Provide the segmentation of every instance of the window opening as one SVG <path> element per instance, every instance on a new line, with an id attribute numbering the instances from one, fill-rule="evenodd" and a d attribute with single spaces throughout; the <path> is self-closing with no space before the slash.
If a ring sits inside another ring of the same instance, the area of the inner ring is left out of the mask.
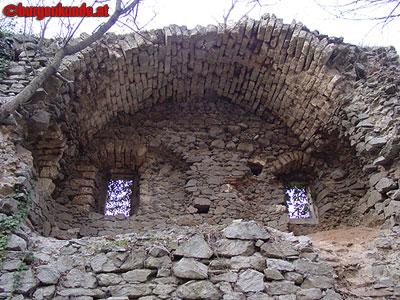
<path id="1" fill-rule="evenodd" d="M 255 162 L 250 162 L 249 160 L 248 164 L 248 168 L 249 167 L 253 175 L 257 176 L 260 175 L 263 169 L 263 165 L 259 163 Z"/>
<path id="2" fill-rule="evenodd" d="M 117 179 L 115 180 L 111 179 L 108 185 L 108 189 L 104 215 L 107 216 L 126 215 L 124 216 L 129 217 L 131 212 L 132 192 L 133 184 L 133 180 L 129 180 Z"/>
<path id="3" fill-rule="evenodd" d="M 310 202 L 306 192 L 306 188 L 305 184 L 297 183 L 291 183 L 286 185 L 286 201 L 288 209 L 289 219 L 298 219 L 311 218 L 311 211 Z"/>

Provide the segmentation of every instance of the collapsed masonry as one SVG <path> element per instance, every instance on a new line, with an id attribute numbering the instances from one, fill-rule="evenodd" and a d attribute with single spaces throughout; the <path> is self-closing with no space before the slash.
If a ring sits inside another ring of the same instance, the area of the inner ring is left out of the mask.
<path id="1" fill-rule="evenodd" d="M 341 225 L 364 225 L 397 228 L 400 221 L 399 156 L 400 144 L 399 63 L 398 56 L 392 48 L 360 48 L 308 30 L 300 23 L 284 24 L 273 16 L 264 16 L 260 21 L 248 20 L 226 31 L 215 26 L 199 27 L 191 30 L 173 25 L 164 29 L 121 36 L 110 34 L 75 56 L 66 59 L 59 72 L 71 82 L 52 78 L 15 116 L 18 127 L 4 126 L 0 129 L 2 146 L 0 157 L 3 168 L 0 180 L 0 212 L 6 216 L 18 212 L 18 204 L 12 196 L 16 184 L 21 190 L 32 191 L 33 206 L 29 213 L 29 219 L 15 238 L 21 237 L 29 242 L 32 230 L 42 235 L 66 239 L 89 236 L 103 236 L 140 231 L 150 228 L 163 230 L 172 226 L 192 226 L 204 224 L 230 224 L 233 219 L 254 220 L 273 228 L 300 233 L 332 228 Z M 16 36 L 14 44 L 19 60 L 10 65 L 8 79 L 0 81 L 2 102 L 18 93 L 47 62 L 47 57 L 37 55 L 35 39 L 27 39 L 24 49 L 20 45 L 25 37 Z M 303 181 L 310 187 L 316 220 L 301 226 L 290 221 L 286 211 L 284 182 Z M 107 184 L 111 178 L 132 178 L 135 184 L 133 207 L 131 217 L 104 217 Z"/>
<path id="2" fill-rule="evenodd" d="M 362 214 L 364 223 L 391 226 L 396 223 L 394 213 L 398 205 L 398 159 L 399 146 L 398 57 L 393 49 L 361 49 L 309 31 L 301 24 L 286 25 L 276 18 L 266 16 L 259 21 L 249 20 L 226 31 L 214 26 L 200 27 L 190 30 L 183 27 L 171 26 L 165 29 L 122 36 L 109 35 L 78 55 L 68 58 L 60 72 L 73 83 L 66 83 L 53 78 L 20 112 L 25 118 L 24 146 L 32 152 L 39 187 L 48 197 L 40 197 L 32 215 L 32 223 L 44 235 L 55 234 L 59 230 L 80 231 L 80 235 L 95 235 L 149 225 L 170 223 L 187 224 L 218 223 L 238 218 L 259 220 L 273 227 L 288 230 L 283 181 L 294 179 L 306 181 L 311 186 L 316 213 L 319 217 L 319 228 L 329 228 L 340 223 L 353 222 Z M 135 217 L 122 220 L 118 226 L 103 216 L 106 186 L 110 177 L 131 176 L 137 184 Z M 9 70 L 10 77 L 2 82 L 2 93 L 7 96 L 18 93 L 29 80 L 30 68 L 40 69 L 47 59 L 35 55 L 35 40 L 26 42 L 27 50 L 19 54 L 20 61 L 12 64 Z M 256 163 L 262 166 L 261 174 L 254 177 L 248 165 Z M 6 195 L 15 180 L 1 182 Z M 228 183 L 233 177 L 237 182 L 235 187 Z"/>
<path id="3" fill-rule="evenodd" d="M 351 300 L 370 299 L 370 295 L 377 299 L 396 299 L 400 293 L 398 282 L 395 276 L 399 264 L 396 260 L 400 238 L 393 239 L 393 246 L 387 245 L 388 237 L 379 237 L 362 257 L 364 261 L 373 261 L 368 270 L 370 274 L 365 273 L 361 275 L 366 284 L 358 286 L 351 285 L 355 271 L 355 263 L 348 264 L 349 273 L 339 264 L 331 262 L 332 256 L 319 257 L 309 238 L 258 226 L 255 222 L 239 222 L 229 226 L 205 225 L 199 228 L 187 227 L 128 234 L 117 236 L 88 237 L 66 241 L 51 239 L 36 235 L 31 236 L 31 247 L 34 251 L 34 261 L 42 264 L 33 263 L 25 274 L 22 283 L 13 299 L 71 299 L 88 300 L 97 299 L 120 300 L 136 299 L 145 300 L 174 299 L 187 299 L 278 300 L 339 300 L 344 299 Z M 0 279 L 0 285 L 5 291 L 0 296 L 5 295 L 12 290 L 13 276 L 12 272 L 6 272 Z M 4 262 L 4 268 L 10 271 L 16 263 L 18 256 L 14 255 Z M 374 265 L 372 256 L 382 256 L 380 264 Z M 350 247 L 348 257 L 355 250 Z M 21 295 L 33 295 L 28 298 Z"/>
<path id="4" fill-rule="evenodd" d="M 398 57 L 393 49 L 361 49 L 309 31 L 300 24 L 285 25 L 277 18 L 267 16 L 259 21 L 250 20 L 224 32 L 215 26 L 199 27 L 192 30 L 175 26 L 159 30 L 123 36 L 109 35 L 78 55 L 69 58 L 59 72 L 74 83 L 65 83 L 53 78 L 21 112 L 26 120 L 23 146 L 31 151 L 40 189 L 47 194 L 48 199 L 39 203 L 32 214 L 32 222 L 45 236 L 69 229 L 72 234 L 93 235 L 123 231 L 148 225 L 218 223 L 238 218 L 259 220 L 273 227 L 288 230 L 288 220 L 286 213 L 283 181 L 295 179 L 307 181 L 312 191 L 315 210 L 319 218 L 319 229 L 357 221 L 362 213 L 364 223 L 395 225 L 394 214 L 398 205 L 398 153 L 399 149 Z M 137 185 L 134 217 L 115 222 L 103 217 L 106 188 L 110 177 L 135 176 Z M 30 41 L 28 51 L 20 54 L 21 60 L 9 69 L 11 77 L 2 83 L 2 91 L 9 96 L 19 91 L 26 82 L 29 67 L 25 66 L 28 56 L 34 60 L 28 66 L 40 68 L 46 59 L 34 56 L 34 43 Z M 255 163 L 262 166 L 261 174 L 254 176 L 248 166 Z M 235 187 L 228 183 L 232 178 L 238 181 Z"/>

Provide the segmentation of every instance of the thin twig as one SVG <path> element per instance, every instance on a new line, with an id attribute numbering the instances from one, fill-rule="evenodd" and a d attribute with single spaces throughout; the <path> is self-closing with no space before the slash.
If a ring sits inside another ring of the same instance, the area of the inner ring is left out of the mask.
<path id="1" fill-rule="evenodd" d="M 74 81 L 69 80 L 63 76 L 59 73 L 58 72 L 54 74 L 55 77 L 63 81 L 63 82 L 70 83 L 74 83 Z"/>

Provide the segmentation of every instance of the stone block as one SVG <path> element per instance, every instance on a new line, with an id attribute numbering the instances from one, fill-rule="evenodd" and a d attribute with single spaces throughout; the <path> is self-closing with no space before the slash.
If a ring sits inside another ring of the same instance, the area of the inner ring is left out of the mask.
<path id="1" fill-rule="evenodd" d="M 254 252 L 254 244 L 252 241 L 234 240 L 222 239 L 217 241 L 216 248 L 217 253 L 222 256 L 229 257 L 241 255 L 252 255 Z"/>
<path id="2" fill-rule="evenodd" d="M 53 180 L 57 178 L 59 172 L 57 167 L 55 166 L 51 166 L 53 167 L 46 167 L 42 168 L 41 172 L 40 173 L 40 177 L 45 178 L 49 178 Z"/>
<path id="3" fill-rule="evenodd" d="M 46 131 L 48 128 L 50 124 L 51 115 L 49 112 L 42 110 L 37 112 L 27 121 L 31 130 L 44 131 Z"/>
<path id="4" fill-rule="evenodd" d="M 312 288 L 310 289 L 304 289 L 297 291 L 296 295 L 298 300 L 317 300 L 322 298 L 323 296 L 320 288 Z"/>
<path id="5" fill-rule="evenodd" d="M 56 186 L 55 185 L 51 179 L 47 178 L 39 178 L 37 185 L 38 189 L 43 192 L 50 196 L 53 192 Z"/>
<path id="6" fill-rule="evenodd" d="M 105 286 L 116 285 L 122 282 L 122 278 L 121 275 L 112 273 L 106 273 L 102 274 L 97 274 L 97 279 L 100 285 Z"/>
<path id="7" fill-rule="evenodd" d="M 5 182 L 0 182 L 0 196 L 5 197 L 13 193 L 14 191 L 13 184 Z"/>
<path id="8" fill-rule="evenodd" d="M 236 292 L 228 292 L 223 294 L 223 300 L 246 300 L 246 296 L 242 293 Z"/>
<path id="9" fill-rule="evenodd" d="M 264 257 L 258 253 L 253 254 L 255 255 L 249 256 L 235 256 L 230 259 L 230 267 L 234 270 L 240 270 L 250 268 L 254 269 L 260 272 L 264 270 L 266 266 L 266 262 Z"/>
<path id="10" fill-rule="evenodd" d="M 208 267 L 202 263 L 190 258 L 183 258 L 173 266 L 173 272 L 178 278 L 193 279 L 207 279 L 208 277 Z"/>
<path id="11" fill-rule="evenodd" d="M 84 204 L 92 205 L 94 202 L 94 197 L 91 195 L 78 195 L 73 198 L 72 203 L 75 205 L 86 205 Z"/>
<path id="12" fill-rule="evenodd" d="M 238 274 L 236 273 L 230 272 L 226 272 L 228 273 L 224 273 L 217 275 L 211 276 L 210 280 L 212 283 L 225 282 L 234 283 L 236 282 L 238 278 Z"/>
<path id="13" fill-rule="evenodd" d="M 18 201 L 13 198 L 4 198 L 0 199 L 0 213 L 3 213 L 7 215 L 15 214 L 19 212 L 18 205 Z M 13 189 L 12 190 L 13 192 Z"/>
<path id="14" fill-rule="evenodd" d="M 384 212 L 385 218 L 387 218 L 389 217 L 400 213 L 400 201 L 398 201 L 392 200 L 387 207 L 384 208 Z"/>
<path id="15" fill-rule="evenodd" d="M 235 287 L 238 291 L 245 292 L 259 292 L 264 290 L 264 274 L 260 272 L 250 269 L 249 269 L 245 271 L 241 273 L 240 273 L 237 281 Z"/>
<path id="16" fill-rule="evenodd" d="M 369 208 L 373 206 L 377 203 L 381 202 L 383 199 L 383 198 L 382 194 L 374 189 L 370 193 L 367 202 L 367 207 Z"/>
<path id="17" fill-rule="evenodd" d="M 251 153 L 254 151 L 254 147 L 253 144 L 247 143 L 239 143 L 237 147 L 237 150 L 240 151 L 244 152 Z"/>
<path id="18" fill-rule="evenodd" d="M 284 258 L 288 257 L 297 256 L 299 255 L 299 251 L 296 250 L 291 244 L 292 243 L 281 241 L 274 241 L 273 243 L 271 242 L 267 242 L 262 245 L 260 249 L 261 254 L 267 257 L 272 258 Z"/>
<path id="19" fill-rule="evenodd" d="M 194 258 L 206 258 L 206 259 L 210 258 L 213 254 L 213 252 L 206 241 L 204 239 L 203 235 L 198 234 L 186 241 L 182 246 L 178 247 L 176 251 L 175 250 L 175 255 L 180 255 L 185 257 Z"/>
<path id="20" fill-rule="evenodd" d="M 333 288 L 334 283 L 334 279 L 330 276 L 310 275 L 311 276 L 307 276 L 301 286 L 304 289 L 309 289 L 313 288 L 326 289 Z"/>
<path id="21" fill-rule="evenodd" d="M 276 259 L 268 258 L 266 261 L 268 269 L 269 268 L 270 268 L 285 272 L 295 271 L 294 270 L 295 268 L 293 264 L 285 260 L 280 259 Z"/>
<path id="22" fill-rule="evenodd" d="M 220 299 L 221 294 L 217 288 L 210 282 L 205 280 L 198 281 L 190 281 L 184 284 L 179 286 L 176 293 L 179 298 L 186 299 L 203 299 L 216 300 Z"/>
<path id="23" fill-rule="evenodd" d="M 341 169 L 338 169 L 334 170 L 331 174 L 331 178 L 334 180 L 339 181 L 345 179 L 347 175 L 347 172 L 345 170 Z"/>
<path id="24" fill-rule="evenodd" d="M 369 181 L 369 183 L 370 187 L 374 187 L 382 178 L 386 177 L 387 173 L 385 170 L 384 172 L 376 173 L 370 176 Z"/>
<path id="25" fill-rule="evenodd" d="M 217 140 L 215 140 L 211 142 L 211 148 L 214 149 L 223 149 L 225 148 L 225 144 L 223 140 L 219 139 Z"/>
<path id="26" fill-rule="evenodd" d="M 53 284 L 57 283 L 61 275 L 56 266 L 48 265 L 41 265 L 43 266 L 39 266 L 36 270 L 36 275 L 40 282 L 45 285 Z"/>
<path id="27" fill-rule="evenodd" d="M 198 211 L 196 212 L 201 213 L 208 212 L 209 209 L 211 205 L 211 201 L 209 199 L 203 198 L 197 198 L 193 200 L 193 205 Z"/>
<path id="28" fill-rule="evenodd" d="M 22 252 L 26 251 L 27 247 L 27 242 L 22 238 L 15 234 L 11 234 L 8 238 L 6 248 L 7 250 L 18 251 L 22 251 Z"/>
<path id="29" fill-rule="evenodd" d="M 40 300 L 53 299 L 53 296 L 55 292 L 55 285 L 51 285 L 49 286 L 41 287 L 37 288 L 33 294 L 33 298 L 36 300 Z"/>
<path id="30" fill-rule="evenodd" d="M 146 282 L 149 278 L 149 277 L 153 272 L 152 270 L 146 269 L 134 269 L 136 270 L 129 271 L 125 273 L 122 273 L 122 277 L 126 282 L 131 283 L 141 283 Z"/>
<path id="31" fill-rule="evenodd" d="M 378 183 L 375 186 L 376 190 L 381 193 L 385 193 L 391 190 L 393 190 L 397 188 L 398 187 L 396 182 L 393 179 L 385 177 L 381 179 L 380 179 Z"/>
<path id="32" fill-rule="evenodd" d="M 110 290 L 112 297 L 128 296 L 126 297 L 130 298 L 137 298 L 145 296 L 151 295 L 154 288 L 154 284 L 147 284 L 139 283 L 137 284 L 123 284 L 112 286 L 111 285 Z"/>
<path id="33" fill-rule="evenodd" d="M 283 275 L 282 275 L 280 271 L 272 268 L 266 268 L 264 271 L 265 278 L 268 280 L 275 281 L 283 280 L 285 279 Z"/>
<path id="34" fill-rule="evenodd" d="M 282 295 L 287 295 L 294 294 L 301 289 L 297 286 L 294 283 L 289 281 L 283 280 L 284 281 L 279 281 L 268 283 L 266 285 L 268 293 L 271 295 L 277 296 Z"/>
<path id="35" fill-rule="evenodd" d="M 264 228 L 260 226 L 254 221 L 248 222 L 235 222 L 223 230 L 224 236 L 227 238 L 231 239 L 254 240 L 268 240 L 270 237 Z"/>

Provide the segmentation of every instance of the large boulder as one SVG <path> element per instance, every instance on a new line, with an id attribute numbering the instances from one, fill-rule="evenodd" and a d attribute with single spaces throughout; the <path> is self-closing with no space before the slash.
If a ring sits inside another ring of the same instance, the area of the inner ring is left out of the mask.
<path id="1" fill-rule="evenodd" d="M 180 278 L 191 279 L 204 279 L 208 278 L 208 267 L 202 263 L 190 258 L 183 258 L 173 266 L 173 273 L 174 273 L 176 277 Z"/>
<path id="2" fill-rule="evenodd" d="M 175 255 L 177 255 L 192 258 L 203 258 L 207 259 L 211 257 L 213 254 L 213 252 L 205 240 L 204 241 L 203 235 L 198 234 L 194 236 L 188 240 L 181 246 L 176 250 Z"/>
<path id="3" fill-rule="evenodd" d="M 270 237 L 264 228 L 260 226 L 254 221 L 247 222 L 235 222 L 223 230 L 224 236 L 227 238 L 231 239 L 254 240 L 268 240 Z"/>
<path id="4" fill-rule="evenodd" d="M 221 299 L 219 290 L 210 282 L 205 280 L 200 281 L 190 281 L 178 287 L 176 292 L 178 297 L 184 299 L 203 299 L 214 300 Z"/>
<path id="5" fill-rule="evenodd" d="M 222 239 L 216 242 L 216 250 L 218 255 L 228 257 L 236 256 L 241 255 L 252 255 L 254 252 L 254 242 L 251 241 L 235 240 Z"/>
<path id="6" fill-rule="evenodd" d="M 264 290 L 264 274 L 260 272 L 250 269 L 248 269 L 239 275 L 238 279 L 236 283 L 236 287 L 239 291 L 246 292 L 259 292 Z"/>

